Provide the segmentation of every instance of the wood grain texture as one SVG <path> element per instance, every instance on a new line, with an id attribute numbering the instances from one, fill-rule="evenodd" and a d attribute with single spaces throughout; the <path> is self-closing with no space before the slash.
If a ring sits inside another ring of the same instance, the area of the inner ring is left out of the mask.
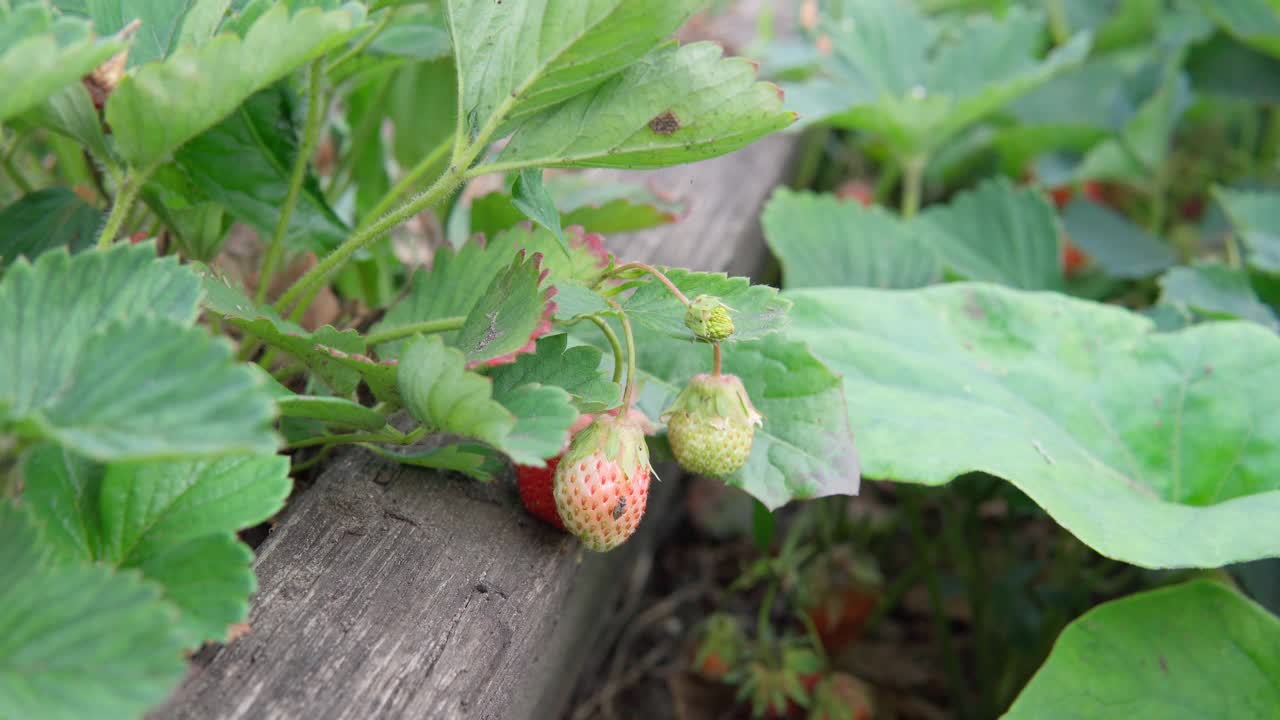
<path id="1" fill-rule="evenodd" d="M 509 477 L 487 484 L 401 466 L 355 450 L 337 459 L 310 490 L 297 497 L 261 549 L 255 565 L 260 584 L 250 619 L 251 632 L 228 645 L 202 649 L 177 694 L 151 717 L 192 719 L 471 718 L 486 720 L 558 718 L 583 664 L 595 661 L 603 647 L 600 636 L 620 598 L 634 585 L 628 578 L 650 551 L 663 511 L 677 494 L 677 472 L 660 467 L 662 482 L 654 484 L 649 513 L 635 539 L 609 555 L 584 554 L 575 539 L 547 528 L 524 513 Z M 694 206 L 680 224 L 609 240 L 619 258 L 751 275 L 766 257 L 758 225 L 759 208 L 776 185 L 785 181 L 795 139 L 772 137 L 735 154 L 707 162 L 649 173 L 658 186 L 688 194 Z M 601 178 L 643 181 L 646 175 L 599 173 Z"/>

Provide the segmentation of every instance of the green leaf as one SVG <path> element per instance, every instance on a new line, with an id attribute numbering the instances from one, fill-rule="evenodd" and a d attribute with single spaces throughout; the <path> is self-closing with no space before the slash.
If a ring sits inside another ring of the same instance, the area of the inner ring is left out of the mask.
<path id="1" fill-rule="evenodd" d="M 1239 43 L 1227 35 L 1218 33 L 1207 42 L 1192 49 L 1187 60 L 1187 68 L 1194 90 L 1200 94 L 1255 103 L 1280 103 L 1280 57 L 1262 53 Z"/>
<path id="2" fill-rule="evenodd" d="M 193 187 L 204 197 L 218 202 L 236 218 L 253 226 L 265 237 L 272 237 L 279 219 L 280 208 L 284 205 L 300 141 L 300 129 L 294 125 L 295 98 L 285 85 L 276 85 L 251 97 L 222 122 L 187 142 L 175 155 L 175 161 Z M 349 234 L 349 229 L 330 208 L 313 175 L 307 174 L 284 237 L 289 247 L 323 252 L 339 245 Z"/>
<path id="3" fill-rule="evenodd" d="M 383 457 L 408 465 L 433 469 L 459 472 L 481 481 L 489 481 L 509 466 L 500 456 L 487 446 L 475 443 L 460 443 L 455 444 L 402 451 L 370 445 L 365 447 Z"/>
<path id="4" fill-rule="evenodd" d="M 398 366 L 399 391 L 413 417 L 429 429 L 481 440 L 506 453 L 517 463 L 541 466 L 543 459 L 557 455 L 568 438 L 568 430 L 579 414 L 564 390 L 540 385 L 523 385 L 504 393 L 504 403 L 495 399 L 492 382 L 488 378 L 466 371 L 463 353 L 445 345 L 438 335 L 416 338 L 408 344 Z"/>
<path id="5" fill-rule="evenodd" d="M 391 145 L 395 159 L 402 167 L 409 168 L 417 164 L 439 144 L 450 137 L 457 123 L 457 74 L 452 57 L 431 62 L 416 63 L 397 70 L 391 79 L 384 109 L 396 130 Z"/>
<path id="6" fill-rule="evenodd" d="M 183 644 L 174 626 L 174 609 L 160 599 L 159 588 L 131 572 L 120 573 L 104 567 L 52 564 L 42 546 L 43 540 L 29 510 L 17 508 L 11 500 L 0 501 L 0 717 L 70 720 L 91 717 L 109 720 L 138 717 L 149 707 L 163 700 L 184 675 L 185 664 L 180 653 Z"/>
<path id="7" fill-rule="evenodd" d="M 327 425 L 373 431 L 383 430 L 387 424 L 383 415 L 359 404 L 344 398 L 313 396 L 290 396 L 277 401 L 282 417 L 304 418 L 317 420 Z"/>
<path id="8" fill-rule="evenodd" d="M 276 4 L 259 16 L 242 38 L 226 32 L 201 45 L 181 47 L 164 62 L 147 64 L 123 79 L 107 101 L 105 114 L 116 141 L 116 150 L 125 160 L 138 167 L 150 167 L 193 138 L 221 121 L 246 99 L 346 40 L 364 19 L 364 11 L 357 3 L 346 3 L 336 10 L 326 12 L 318 7 L 307 7 L 291 14 L 288 4 Z"/>
<path id="9" fill-rule="evenodd" d="M 317 350 L 324 352 L 330 357 L 331 362 L 356 374 L 362 379 L 378 402 L 385 403 L 394 409 L 402 407 L 404 403 L 399 393 L 397 382 L 397 360 L 377 361 L 363 355 L 347 353 L 337 349 L 324 346 L 317 346 Z"/>
<path id="10" fill-rule="evenodd" d="M 119 32 L 136 19 L 141 23 L 133 34 L 128 59 L 130 68 L 168 56 L 184 38 L 188 43 L 205 40 L 209 37 L 232 2 L 225 0 L 85 0 L 84 10 L 99 32 Z"/>
<path id="11" fill-rule="evenodd" d="M 44 253 L 33 264 L 23 259 L 9 267 L 0 283 L 0 371 L 0 426 L 23 437 L 52 439 L 99 460 L 173 457 L 177 455 L 275 451 L 276 438 L 270 429 L 274 406 L 251 371 L 234 363 L 227 344 L 192 326 L 201 287 L 196 275 L 170 258 L 157 260 L 151 243 L 69 255 L 62 251 Z"/>
<path id="12" fill-rule="evenodd" d="M 55 18 L 41 3 L 30 3 L 0 13 L 0 86 L 5 90 L 0 96 L 0 123 L 37 105 L 69 84 L 75 83 L 121 49 L 123 44 L 116 38 L 102 39 L 95 37 L 89 23 L 81 19 L 66 17 Z"/>
<path id="13" fill-rule="evenodd" d="M 782 265 L 786 287 L 859 286 L 887 288 L 913 288 L 932 284 L 940 279 L 942 269 L 934 245 L 918 226 L 908 225 L 879 207 L 864 208 L 859 203 L 840 200 L 834 196 L 792 191 L 780 187 L 765 208 L 760 220 L 769 246 Z"/>
<path id="14" fill-rule="evenodd" d="M 1280 420 L 1272 411 L 1271 388 L 1280 388 L 1280 337 L 1250 322 L 1207 323 L 1171 333 L 1158 333 L 1150 320 L 1122 309 L 1048 293 L 1029 293 L 980 284 L 953 284 L 912 291 L 841 289 L 794 291 L 790 336 L 807 341 L 845 379 L 851 423 L 872 478 L 937 485 L 969 472 L 986 472 L 1014 483 L 1068 530 L 1101 554 L 1145 567 L 1210 567 L 1275 555 L 1280 545 Z"/>
<path id="15" fill-rule="evenodd" d="M 798 102 L 789 104 L 813 121 L 826 119 L 836 126 L 861 129 L 881 135 L 899 158 L 930 154 L 963 130 L 1052 78 L 1055 74 L 1084 60 L 1090 45 L 1089 34 L 1081 32 L 1040 60 L 1046 26 L 1041 15 L 1013 8 L 1000 21 L 987 16 L 974 17 L 946 33 L 940 22 L 925 18 L 909 3 L 886 3 L 879 0 L 844 0 L 830 4 L 821 29 L 832 41 L 833 51 L 823 66 L 826 73 L 810 84 L 786 89 Z"/>
<path id="16" fill-rule="evenodd" d="M 1280 56 L 1280 8 L 1271 0 L 1231 0 L 1231 2 L 1221 2 L 1213 0 L 1200 0 L 1200 5 L 1203 10 L 1217 21 L 1222 28 L 1242 42 L 1275 56 Z"/>
<path id="17" fill-rule="evenodd" d="M 519 386 L 535 383 L 562 388 L 571 395 L 580 412 L 587 413 L 601 412 L 615 406 L 620 399 L 621 387 L 601 375 L 602 353 L 594 347 L 586 345 L 568 347 L 568 334 L 555 334 L 538 339 L 535 353 L 522 355 L 513 363 L 498 367 L 491 374 L 494 396 L 502 398 Z"/>
<path id="18" fill-rule="evenodd" d="M 729 309 L 736 330 L 729 341 L 749 341 L 782 329 L 785 324 L 789 302 L 779 296 L 776 289 L 763 285 L 752 285 L 749 279 L 744 277 L 730 277 L 723 273 L 696 272 L 679 268 L 661 268 L 674 285 L 691 299 L 703 294 L 717 296 Z M 633 322 L 645 325 L 674 338 L 693 341 L 696 336 L 684 325 L 685 307 L 662 283 L 646 274 L 647 280 L 620 304 Z"/>
<path id="19" fill-rule="evenodd" d="M 1161 293 L 1159 302 L 1183 305 L 1201 315 L 1222 319 L 1240 319 L 1253 321 L 1273 329 L 1280 329 L 1276 316 L 1256 295 L 1251 285 L 1248 273 L 1244 270 L 1216 263 L 1172 268 L 1160 278 Z"/>
<path id="20" fill-rule="evenodd" d="M 1004 717 L 1010 720 L 1089 717 L 1098 720 L 1157 718 L 1164 720 L 1196 720 L 1207 717 L 1271 719 L 1280 703 L 1280 622 L 1260 606 L 1215 581 L 1200 580 L 1128 596 L 1098 606 L 1068 626 L 1059 637 L 1049 657 Z"/>
<path id="21" fill-rule="evenodd" d="M 1062 219 L 1064 229 L 1071 242 L 1078 247 L 1107 274 L 1116 277 L 1138 279 L 1148 277 L 1172 266 L 1177 262 L 1176 256 L 1167 243 L 1131 222 L 1122 215 L 1102 205 L 1083 198 L 1076 198 L 1064 209 Z"/>
<path id="22" fill-rule="evenodd" d="M 241 288 L 232 285 L 230 280 L 215 274 L 206 267 L 200 270 L 206 295 L 204 301 L 205 307 L 245 333 L 285 352 L 308 367 L 318 379 L 338 395 L 347 396 L 353 392 L 360 379 L 360 374 L 335 358 L 333 351 L 349 354 L 362 353 L 366 350 L 364 339 L 354 330 L 338 330 L 330 326 L 324 326 L 311 333 L 292 322 L 283 319 L 271 308 L 257 305 L 247 297 Z"/>
<path id="23" fill-rule="evenodd" d="M 488 170 L 534 167 L 592 167 L 651 168 L 702 160 L 731 152 L 792 123 L 795 115 L 782 110 L 781 93 L 775 86 L 755 81 L 755 66 L 740 58 L 721 58 L 721 47 L 708 43 L 696 43 L 677 48 L 671 44 L 655 50 L 595 89 L 528 118 L 515 132 Z"/>
<path id="24" fill-rule="evenodd" d="M 688 209 L 673 200 L 663 198 L 651 189 L 642 185 L 626 183 L 601 183 L 582 174 L 570 174 L 548 179 L 544 185 L 555 201 L 562 227 L 581 226 L 586 232 L 607 234 L 631 232 L 652 228 L 677 221 Z M 470 215 L 471 231 L 491 236 L 520 222 L 526 217 L 515 206 L 507 194 L 496 192 L 479 197 L 472 201 Z"/>
<path id="25" fill-rule="evenodd" d="M 435 254 L 431 268 L 415 272 L 409 293 L 404 300 L 393 306 L 373 329 L 376 334 L 418 323 L 466 316 L 470 331 L 465 337 L 461 331 L 438 333 L 448 344 L 468 348 L 468 361 L 474 363 L 496 356 L 488 352 L 489 344 L 483 350 L 476 347 L 489 330 L 488 314 L 499 299 L 489 294 L 501 283 L 518 280 L 527 292 L 531 273 L 538 273 L 531 257 L 542 253 L 541 269 L 548 271 L 547 283 L 552 285 L 570 278 L 592 283 L 598 278 L 605 262 L 599 236 L 570 233 L 571 255 L 566 258 L 558 243 L 547 230 L 516 227 L 501 233 L 487 242 L 467 242 L 460 249 L 442 248 Z M 536 293 L 540 308 L 528 303 L 534 297 L 525 292 L 510 299 L 521 300 L 523 325 L 530 333 L 515 348 L 505 347 L 508 354 L 546 332 L 541 322 L 551 304 L 543 293 Z M 378 344 L 379 356 L 386 358 L 396 357 L 403 341 Z M 522 250 L 528 259 L 518 263 L 515 256 Z M 539 322 L 529 324 L 536 311 Z"/>
<path id="26" fill-rule="evenodd" d="M 91 97 L 83 83 L 72 83 L 53 94 L 18 118 L 12 123 L 16 126 L 30 125 L 51 129 L 78 141 L 84 145 L 100 159 L 113 158 L 102 130 L 102 123 Z"/>
<path id="27" fill-rule="evenodd" d="M 555 315 L 558 321 L 567 322 L 588 316 L 605 315 L 612 314 L 614 311 L 604 298 L 593 290 L 575 282 L 566 281 L 558 284 L 557 289 Z"/>
<path id="28" fill-rule="evenodd" d="M 519 354 L 533 351 L 535 340 L 549 332 L 554 306 L 550 299 L 555 290 L 540 288 L 543 279 L 540 253 L 528 258 L 523 250 L 518 252 L 507 269 L 494 277 L 475 306 L 471 308 L 455 338 L 456 346 L 462 349 L 469 365 L 482 364 L 499 364 L 512 361 Z"/>
<path id="29" fill-rule="evenodd" d="M 1053 208 L 1037 190 L 1030 188 L 1016 189 L 1005 178 L 985 182 L 976 189 L 959 195 L 948 205 L 932 207 L 920 217 L 923 222 L 932 226 L 939 254 L 948 272 L 962 279 L 998 282 L 1023 289 L 1057 289 L 1062 287 L 1058 229 Z"/>
<path id="30" fill-rule="evenodd" d="M 693 0 L 559 0 L 505 7 L 487 0 L 448 0 L 448 18 L 458 65 L 460 115 L 457 136 L 463 140 L 487 142 L 505 125 L 585 92 L 632 64 L 669 37 L 700 5 Z"/>
<path id="31" fill-rule="evenodd" d="M 842 379 L 817 360 L 802 343 L 791 342 L 776 332 L 754 341 L 724 345 L 723 371 L 740 376 L 756 409 L 764 415 L 764 425 L 756 430 L 750 456 L 745 467 L 724 481 L 741 488 L 773 510 L 793 499 L 809 499 L 836 494 L 855 495 L 859 487 L 859 460 L 849 428 Z M 641 326 L 635 330 L 638 355 L 639 407 L 651 418 L 660 417 L 692 376 L 707 371 L 711 355 L 706 346 L 677 340 Z M 583 333 L 594 332 L 594 328 L 584 328 Z"/>
<path id="32" fill-rule="evenodd" d="M 561 244 L 566 255 L 570 252 L 568 242 L 561 227 L 560 215 L 550 195 L 543 184 L 542 169 L 526 168 L 519 172 L 512 187 L 511 196 L 512 204 L 526 217 L 549 231 Z"/>
<path id="33" fill-rule="evenodd" d="M 1215 188 L 1212 195 L 1225 212 L 1237 236 L 1247 250 L 1249 267 L 1268 273 L 1280 273 L 1280 192 L 1266 192 Z"/>
<path id="34" fill-rule="evenodd" d="M 236 539 L 234 532 L 266 520 L 280 510 L 291 488 L 288 459 L 282 456 L 250 456 L 203 462 L 119 463 L 97 468 L 49 444 L 31 453 L 24 471 L 27 481 L 26 497 L 38 517 L 52 530 L 56 548 L 66 561 L 101 563 L 117 569 L 135 568 L 164 588 L 165 597 L 182 613 L 176 625 L 186 647 L 195 647 L 205 640 L 224 640 L 229 626 L 248 617 L 248 598 L 255 588 L 251 550 Z"/>
<path id="35" fill-rule="evenodd" d="M 373 53 L 396 55 L 421 60 L 438 60 L 449 55 L 452 48 L 442 3 L 432 3 L 425 6 L 406 5 L 398 10 L 388 26 L 370 44 L 368 50 Z"/>
<path id="36" fill-rule="evenodd" d="M 50 250 L 66 247 L 73 254 L 92 246 L 103 221 L 103 213 L 83 201 L 73 192 L 64 188 L 48 188 L 25 195 L 0 211 L 0 268 L 19 257 L 32 259 Z"/>

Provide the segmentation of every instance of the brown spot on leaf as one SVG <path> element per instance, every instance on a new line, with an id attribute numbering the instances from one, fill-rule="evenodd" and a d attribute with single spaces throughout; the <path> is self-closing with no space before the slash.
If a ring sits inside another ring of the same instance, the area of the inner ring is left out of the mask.
<path id="1" fill-rule="evenodd" d="M 648 124 L 650 129 L 656 134 L 661 135 L 670 135 L 680 129 L 681 125 L 680 121 L 672 111 L 668 110 L 656 116 L 650 120 Z"/>

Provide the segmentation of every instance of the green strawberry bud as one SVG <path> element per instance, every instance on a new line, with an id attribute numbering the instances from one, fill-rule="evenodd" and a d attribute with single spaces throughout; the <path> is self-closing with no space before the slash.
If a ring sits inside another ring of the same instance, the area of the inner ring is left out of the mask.
<path id="1" fill-rule="evenodd" d="M 718 342 L 733 336 L 735 328 L 727 306 L 717 297 L 708 295 L 700 295 L 695 298 L 687 308 L 684 322 L 687 328 L 693 332 L 698 338 L 710 342 Z"/>
<path id="2" fill-rule="evenodd" d="M 668 437 L 675 457 L 685 470 L 712 477 L 723 477 L 737 471 L 745 464 L 750 454 L 755 427 L 762 424 L 762 416 L 753 406 L 741 381 L 735 376 L 702 374 L 692 378 L 663 416 L 668 426 Z"/>

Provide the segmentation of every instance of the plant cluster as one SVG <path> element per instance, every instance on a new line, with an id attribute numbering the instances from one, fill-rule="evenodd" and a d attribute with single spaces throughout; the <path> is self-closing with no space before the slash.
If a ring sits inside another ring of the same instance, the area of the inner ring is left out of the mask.
<path id="1" fill-rule="evenodd" d="M 292 493 L 290 475 L 324 460 L 334 447 L 357 445 L 401 463 L 494 479 L 509 460 L 544 473 L 539 487 L 520 482 L 531 511 L 576 533 L 588 549 L 607 550 L 627 539 L 644 512 L 649 483 L 648 420 L 671 408 L 677 454 L 776 507 L 795 498 L 855 492 L 858 478 L 840 380 L 802 345 L 779 334 L 790 305 L 775 290 L 723 275 L 615 262 L 599 235 L 657 226 L 678 219 L 680 205 L 648 189 L 543 174 L 546 168 L 654 168 L 721 156 L 793 122 L 775 85 L 755 81 L 756 67 L 708 43 L 677 44 L 667 39 L 699 8 L 694 0 L 555 0 L 529 5 L 488 1 L 203 0 L 196 2 L 0 0 L 0 199 L 0 468 L 0 717 L 134 717 L 165 698 L 184 673 L 183 653 L 242 631 L 254 585 L 251 550 L 236 533 L 274 517 Z M 427 209 L 443 220 L 443 241 L 427 268 L 402 259 L 422 249 L 419 227 Z M 506 189 L 461 201 L 459 191 L 485 176 L 503 177 Z M 250 236 L 247 264 L 235 237 Z"/>

